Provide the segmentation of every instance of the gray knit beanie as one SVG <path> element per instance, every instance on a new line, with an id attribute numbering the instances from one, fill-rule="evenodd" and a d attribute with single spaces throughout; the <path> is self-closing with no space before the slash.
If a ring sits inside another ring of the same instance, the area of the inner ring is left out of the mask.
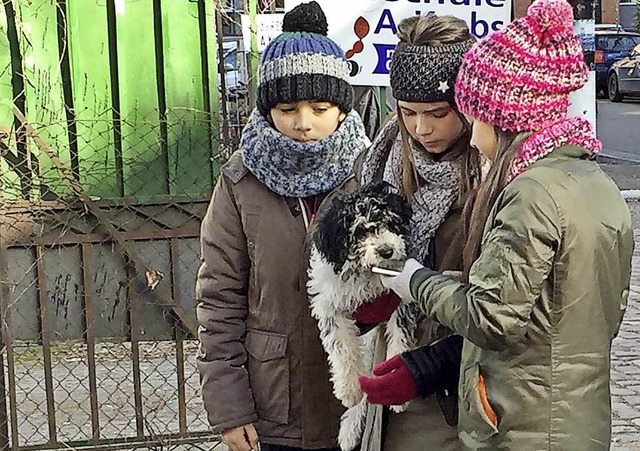
<path id="1" fill-rule="evenodd" d="M 475 42 L 475 37 L 462 41 L 442 44 L 414 45 L 403 42 L 398 44 L 392 58 L 390 73 L 390 82 L 395 99 L 410 102 L 433 102 L 446 101 L 455 106 L 454 95 L 454 89 L 456 77 L 464 55 Z"/>

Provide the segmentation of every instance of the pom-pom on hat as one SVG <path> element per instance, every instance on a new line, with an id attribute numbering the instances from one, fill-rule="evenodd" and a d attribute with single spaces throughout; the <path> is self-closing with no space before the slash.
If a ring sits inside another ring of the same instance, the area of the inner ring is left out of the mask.
<path id="1" fill-rule="evenodd" d="M 455 100 L 461 112 L 502 129 L 519 132 L 540 130 L 566 116 L 569 103 L 568 94 L 582 87 L 588 79 L 588 70 L 584 61 L 580 40 L 573 30 L 573 14 L 571 5 L 565 0 L 536 0 L 529 8 L 526 16 L 517 20 L 475 44 L 465 56 L 456 80 Z"/>
<path id="2" fill-rule="evenodd" d="M 278 104 L 306 100 L 317 100 L 326 101 L 336 105 L 344 112 L 349 112 L 353 107 L 354 97 L 353 90 L 349 82 L 349 65 L 341 48 L 333 41 L 326 36 L 328 28 L 326 17 L 318 3 L 314 1 L 296 6 L 284 16 L 282 33 L 271 41 L 262 54 L 259 70 L 259 80 L 257 102 L 257 107 L 261 114 L 266 116 L 271 108 Z"/>

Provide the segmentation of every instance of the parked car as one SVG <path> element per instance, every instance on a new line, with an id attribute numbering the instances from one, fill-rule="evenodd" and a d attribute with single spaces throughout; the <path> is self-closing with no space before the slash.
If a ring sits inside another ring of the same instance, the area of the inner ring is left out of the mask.
<path id="1" fill-rule="evenodd" d="M 624 96 L 636 96 L 640 97 L 640 43 L 630 51 L 627 57 L 613 64 L 609 72 L 607 80 L 608 92 L 609 99 L 613 102 L 621 102 Z"/>
<path id="2" fill-rule="evenodd" d="M 623 27 L 619 24 L 596 24 L 595 27 L 595 31 L 625 31 Z"/>
<path id="3" fill-rule="evenodd" d="M 608 75 L 611 68 L 612 64 L 628 56 L 631 49 L 640 43 L 640 33 L 635 33 L 611 30 L 596 30 L 596 48 L 595 55 L 596 77 L 596 93 L 602 91 L 606 96 L 608 87 Z"/>
<path id="4" fill-rule="evenodd" d="M 248 93 L 247 82 L 247 74 L 243 60 L 244 56 L 239 50 L 238 41 L 231 41 L 223 42 L 223 57 L 224 77 L 227 95 L 230 101 L 245 97 Z M 220 91 L 222 88 L 220 74 L 218 74 L 218 84 Z"/>

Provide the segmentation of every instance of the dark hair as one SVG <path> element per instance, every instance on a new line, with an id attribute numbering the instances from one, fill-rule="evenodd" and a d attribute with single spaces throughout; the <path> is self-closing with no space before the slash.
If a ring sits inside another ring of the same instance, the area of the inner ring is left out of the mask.
<path id="1" fill-rule="evenodd" d="M 505 186 L 509 170 L 517 152 L 525 139 L 529 136 L 531 132 L 513 132 L 494 128 L 497 136 L 497 145 L 496 156 L 486 177 L 477 191 L 472 207 L 463 212 L 465 219 L 465 228 L 467 232 L 467 241 L 464 248 L 463 257 L 464 274 L 467 278 L 471 267 L 479 255 L 485 226 L 491 211 Z"/>

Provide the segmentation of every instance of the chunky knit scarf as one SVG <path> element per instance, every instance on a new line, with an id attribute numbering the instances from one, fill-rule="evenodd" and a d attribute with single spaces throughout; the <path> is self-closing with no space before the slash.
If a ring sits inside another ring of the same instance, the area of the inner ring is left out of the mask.
<path id="1" fill-rule="evenodd" d="M 307 197 L 328 192 L 341 184 L 351 172 L 356 159 L 369 143 L 362 121 L 355 111 L 350 112 L 337 129 L 328 137 L 313 143 L 299 143 L 275 130 L 263 115 L 255 109 L 243 131 L 240 144 L 244 164 L 257 179 L 277 194 L 288 197 Z"/>
<path id="2" fill-rule="evenodd" d="M 420 186 L 411 200 L 413 212 L 411 223 L 411 236 L 409 248 L 409 254 L 425 264 L 429 263 L 429 245 L 438 228 L 443 222 L 458 196 L 459 190 L 460 168 L 451 162 L 437 162 L 414 141 L 410 139 L 410 144 L 417 171 L 420 178 Z M 361 184 L 365 185 L 377 180 L 381 171 L 383 180 L 391 184 L 398 193 L 402 193 L 402 141 L 397 120 L 393 119 L 382 130 L 372 145 L 363 164 Z"/>
<path id="3" fill-rule="evenodd" d="M 593 129 L 590 123 L 586 120 L 580 117 L 562 119 L 528 137 L 523 143 L 511 165 L 507 180 L 508 183 L 528 168 L 533 163 L 543 158 L 557 148 L 566 145 L 580 146 L 591 152 L 590 158 L 594 158 L 602 148 L 602 143 L 594 137 Z"/>

